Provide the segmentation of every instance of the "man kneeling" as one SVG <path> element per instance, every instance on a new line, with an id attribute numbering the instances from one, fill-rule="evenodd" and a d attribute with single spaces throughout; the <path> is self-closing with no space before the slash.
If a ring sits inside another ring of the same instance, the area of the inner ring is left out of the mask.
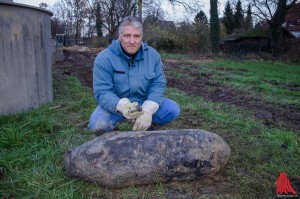
<path id="1" fill-rule="evenodd" d="M 164 125 L 176 119 L 180 113 L 180 108 L 176 102 L 164 97 L 166 82 L 163 69 L 163 65 L 160 56 L 157 51 L 142 41 L 143 31 L 143 24 L 137 17 L 129 16 L 122 19 L 119 29 L 119 39 L 113 40 L 111 45 L 106 49 L 100 52 L 95 59 L 93 71 L 93 80 L 94 96 L 98 103 L 97 107 L 92 114 L 90 119 L 89 128 L 98 135 L 114 130 L 117 123 L 125 119 L 134 120 L 133 131 L 141 131 L 152 130 L 156 127 Z"/>

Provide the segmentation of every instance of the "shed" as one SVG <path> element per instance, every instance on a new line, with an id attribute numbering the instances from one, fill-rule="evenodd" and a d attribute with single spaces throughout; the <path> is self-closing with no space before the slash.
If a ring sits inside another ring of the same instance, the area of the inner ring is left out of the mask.
<path id="1" fill-rule="evenodd" d="M 50 11 L 31 6 L 1 0 L 0 5 L 0 52 L 0 115 L 4 115 L 18 113 L 36 108 L 44 103 L 53 101 L 52 80 L 52 60 L 51 27 L 50 18 L 52 14 Z"/>

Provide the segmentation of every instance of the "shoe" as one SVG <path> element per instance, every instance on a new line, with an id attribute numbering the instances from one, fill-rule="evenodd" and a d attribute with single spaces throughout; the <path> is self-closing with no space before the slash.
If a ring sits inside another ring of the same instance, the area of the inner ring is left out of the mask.
<path id="1" fill-rule="evenodd" d="M 114 131 L 119 131 L 119 129 L 120 128 L 116 127 L 111 131 L 106 131 L 102 129 L 101 129 L 94 131 L 94 133 L 96 136 L 100 136 L 106 133 Z"/>
<path id="2" fill-rule="evenodd" d="M 160 125 L 158 124 L 152 123 L 151 126 L 146 130 L 149 131 L 153 131 L 157 130 L 163 126 L 164 125 Z"/>

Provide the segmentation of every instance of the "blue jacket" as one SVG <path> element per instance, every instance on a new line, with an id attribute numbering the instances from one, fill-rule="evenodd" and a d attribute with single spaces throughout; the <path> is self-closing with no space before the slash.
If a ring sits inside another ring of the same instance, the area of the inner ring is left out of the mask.
<path id="1" fill-rule="evenodd" d="M 151 100 L 161 105 L 164 95 L 166 85 L 166 81 L 163 70 L 163 65 L 160 56 L 157 51 L 143 42 L 141 47 L 137 53 L 136 57 L 132 59 L 123 53 L 120 41 L 115 39 L 108 48 L 100 52 L 95 59 L 93 71 L 93 86 L 95 99 L 99 105 L 108 111 L 117 114 L 116 106 L 120 99 L 125 97 L 130 99 L 133 102 L 137 102 L 141 104 L 146 100 Z"/>

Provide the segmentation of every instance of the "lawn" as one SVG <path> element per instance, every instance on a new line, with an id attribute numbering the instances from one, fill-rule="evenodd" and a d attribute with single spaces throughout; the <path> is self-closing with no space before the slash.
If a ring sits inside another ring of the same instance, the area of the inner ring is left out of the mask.
<path id="1" fill-rule="evenodd" d="M 0 198 L 119 198 L 129 199 L 136 198 L 174 198 L 199 199 L 228 198 L 232 199 L 245 198 L 271 198 L 275 196 L 276 181 L 281 171 L 285 171 L 293 183 L 300 184 L 300 149 L 299 145 L 300 133 L 299 117 L 300 111 L 300 65 L 262 61 L 238 61 L 218 59 L 205 61 L 185 56 L 164 54 L 163 58 L 168 85 L 166 96 L 178 102 L 181 109 L 181 116 L 175 121 L 162 129 L 175 129 L 196 128 L 211 131 L 220 135 L 231 147 L 231 157 L 227 166 L 215 175 L 197 180 L 185 182 L 159 183 L 143 186 L 134 186 L 122 189 L 108 189 L 77 179 L 70 179 L 65 176 L 63 159 L 65 150 L 82 144 L 95 137 L 87 128 L 89 117 L 96 105 L 92 92 L 91 86 L 87 85 L 77 74 L 67 74 L 63 72 L 71 63 L 63 62 L 53 66 L 53 79 L 54 99 L 53 103 L 44 104 L 40 108 L 20 114 L 0 117 Z M 130 130 L 130 123 L 120 123 L 120 130 Z"/>

